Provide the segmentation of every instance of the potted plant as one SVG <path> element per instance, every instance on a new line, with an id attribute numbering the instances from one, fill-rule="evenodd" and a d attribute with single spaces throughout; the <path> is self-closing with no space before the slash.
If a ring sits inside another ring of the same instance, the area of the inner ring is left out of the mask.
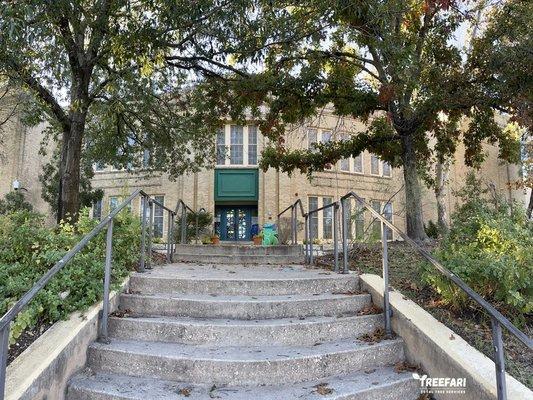
<path id="1" fill-rule="evenodd" d="M 220 238 L 218 234 L 213 234 L 211 237 L 211 243 L 215 245 L 218 245 L 220 242 Z"/>
<path id="2" fill-rule="evenodd" d="M 253 241 L 254 245 L 262 245 L 263 235 L 261 231 L 259 234 L 253 236 Z"/>

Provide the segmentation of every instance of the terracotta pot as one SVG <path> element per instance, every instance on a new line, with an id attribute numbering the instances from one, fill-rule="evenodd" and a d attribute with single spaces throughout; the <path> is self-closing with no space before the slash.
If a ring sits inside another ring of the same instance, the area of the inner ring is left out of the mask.
<path id="1" fill-rule="evenodd" d="M 254 245 L 261 245 L 262 243 L 262 238 L 260 237 L 254 237 L 253 240 Z"/>
<path id="2" fill-rule="evenodd" d="M 218 237 L 212 237 L 211 240 L 212 240 L 212 244 L 216 245 L 220 243 L 220 238 Z"/>

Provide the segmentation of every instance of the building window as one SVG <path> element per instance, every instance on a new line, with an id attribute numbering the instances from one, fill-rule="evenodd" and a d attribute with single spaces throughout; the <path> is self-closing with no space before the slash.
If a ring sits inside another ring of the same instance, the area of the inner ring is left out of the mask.
<path id="1" fill-rule="evenodd" d="M 333 211 L 333 207 L 328 207 L 330 208 L 325 209 L 322 211 L 323 215 L 323 238 L 326 239 L 331 239 L 332 237 L 332 231 Z M 332 198 L 330 197 L 325 197 L 321 200 L 323 200 L 323 206 L 326 206 L 332 203 Z"/>
<path id="2" fill-rule="evenodd" d="M 230 164 L 235 165 L 241 165 L 244 163 L 243 156 L 243 127 L 238 125 L 231 125 L 230 140 Z"/>
<path id="3" fill-rule="evenodd" d="M 251 165 L 256 165 L 257 163 L 257 126 L 253 125 L 249 125 L 251 126 L 248 126 L 248 164 Z"/>
<path id="4" fill-rule="evenodd" d="M 316 150 L 315 145 L 317 142 L 317 130 L 315 129 L 309 129 L 307 134 L 308 144 L 308 149 L 314 151 Z"/>
<path id="5" fill-rule="evenodd" d="M 102 199 L 99 199 L 93 203 L 93 207 L 92 214 L 93 219 L 95 219 L 100 220 L 102 216 Z"/>
<path id="6" fill-rule="evenodd" d="M 360 153 L 359 155 L 354 158 L 354 172 L 359 173 L 363 173 L 363 153 Z"/>
<path id="7" fill-rule="evenodd" d="M 311 239 L 317 239 L 318 237 L 318 230 L 319 226 L 318 221 L 318 213 L 315 213 L 311 214 L 309 219 L 310 229 L 310 235 Z M 309 197 L 308 200 L 308 210 L 311 211 L 316 210 L 318 207 L 318 197 Z"/>
<path id="8" fill-rule="evenodd" d="M 340 170 L 342 171 L 349 172 L 350 170 L 350 158 L 340 159 Z M 341 140 L 343 141 L 347 141 L 348 139 L 348 135 L 345 133 L 344 132 L 341 136 Z"/>
<path id="9" fill-rule="evenodd" d="M 387 162 L 383 162 L 382 167 L 382 175 L 386 177 L 390 177 L 391 175 L 391 165 Z"/>
<path id="10" fill-rule="evenodd" d="M 332 132 L 330 131 L 322 131 L 321 142 L 324 143 L 330 142 L 332 138 Z"/>
<path id="11" fill-rule="evenodd" d="M 377 155 L 372 154 L 371 157 L 371 174 L 374 175 L 379 175 L 379 167 L 380 161 Z"/>
<path id="12" fill-rule="evenodd" d="M 160 205 L 154 204 L 153 230 L 153 234 L 155 238 L 163 238 L 164 220 L 164 210 Z M 155 200 L 164 205 L 164 195 L 153 196 Z"/>
<path id="13" fill-rule="evenodd" d="M 225 133 L 224 128 L 220 128 L 218 132 L 217 131 L 216 148 L 217 165 L 223 165 L 225 164 L 226 154 L 225 137 Z"/>
<path id="14" fill-rule="evenodd" d="M 385 219 L 391 223 L 393 223 L 393 217 L 392 204 L 388 201 L 383 207 L 383 215 Z M 392 230 L 388 227 L 385 227 L 386 235 L 387 240 L 393 240 L 393 234 Z"/>
<path id="15" fill-rule="evenodd" d="M 143 152 L 143 160 L 142 162 L 143 168 L 148 168 L 150 165 L 150 151 L 147 149 L 146 148 Z"/>
<path id="16" fill-rule="evenodd" d="M 372 233 L 373 239 L 377 239 L 381 238 L 381 221 L 376 217 L 372 216 Z M 376 211 L 381 214 L 381 202 L 378 200 L 372 200 L 371 203 L 371 207 Z"/>
<path id="17" fill-rule="evenodd" d="M 362 239 L 364 238 L 365 230 L 365 207 L 358 201 L 356 201 L 355 214 L 354 216 L 355 232 L 356 239 Z"/>
<path id="18" fill-rule="evenodd" d="M 114 196 L 110 197 L 109 198 L 109 208 L 110 212 L 114 210 L 119 204 L 119 198 Z"/>
<path id="19" fill-rule="evenodd" d="M 352 198 L 348 198 L 344 200 L 344 206 L 345 204 L 344 211 L 342 207 L 341 208 L 341 212 L 344 212 L 344 215 L 347 221 L 347 235 L 348 239 L 352 239 L 352 228 L 353 224 L 352 217 L 351 211 L 352 212 Z M 341 228 L 341 232 L 343 228 L 342 222 L 342 218 L 340 224 Z"/>

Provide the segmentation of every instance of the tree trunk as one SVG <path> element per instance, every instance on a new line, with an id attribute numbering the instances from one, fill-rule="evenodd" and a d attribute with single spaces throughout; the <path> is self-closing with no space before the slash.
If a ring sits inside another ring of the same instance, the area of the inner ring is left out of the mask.
<path id="1" fill-rule="evenodd" d="M 403 169 L 405 185 L 406 213 L 406 221 L 407 235 L 411 238 L 418 241 L 423 241 L 428 239 L 424 229 L 422 208 L 421 195 L 421 188 L 418 178 L 416 156 L 413 145 L 413 140 L 411 134 L 404 134 L 402 137 L 402 153 Z"/>
<path id="2" fill-rule="evenodd" d="M 68 218 L 73 221 L 77 221 L 79 209 L 80 171 L 82 146 L 85 127 L 86 112 L 77 112 L 72 114 L 70 132 L 64 133 L 63 138 L 60 166 L 59 203 L 58 206 L 58 221 L 64 220 Z"/>
<path id="3" fill-rule="evenodd" d="M 437 207 L 437 224 L 439 229 L 439 233 L 443 235 L 447 233 L 449 229 L 448 224 L 448 219 L 446 202 L 447 190 L 447 186 L 449 167 L 449 160 L 446 160 L 442 163 L 436 163 L 436 169 L 435 192 Z"/>

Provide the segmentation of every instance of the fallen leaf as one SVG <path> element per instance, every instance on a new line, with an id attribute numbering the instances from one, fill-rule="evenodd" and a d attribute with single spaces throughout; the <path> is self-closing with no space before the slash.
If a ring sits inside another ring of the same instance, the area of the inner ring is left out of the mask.
<path id="1" fill-rule="evenodd" d="M 333 393 L 333 389 L 332 389 L 328 387 L 328 383 L 321 383 L 315 386 L 314 386 L 316 390 L 317 393 L 321 395 L 328 395 L 332 393 Z"/>

